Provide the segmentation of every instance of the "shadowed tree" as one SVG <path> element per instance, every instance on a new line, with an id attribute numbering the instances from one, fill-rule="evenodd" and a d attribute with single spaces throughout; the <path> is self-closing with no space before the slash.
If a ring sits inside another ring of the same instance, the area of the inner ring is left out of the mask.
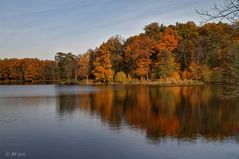
<path id="1" fill-rule="evenodd" d="M 56 64 L 57 62 L 57 67 L 59 78 L 63 80 L 69 80 L 73 79 L 77 80 L 77 71 L 78 67 L 77 60 L 77 56 L 76 56 L 71 53 L 64 53 L 60 52 L 56 54 L 55 58 Z"/>
<path id="2" fill-rule="evenodd" d="M 197 45 L 197 41 L 199 36 L 198 29 L 195 23 L 193 22 L 187 22 L 186 24 L 178 23 L 176 24 L 175 28 L 177 31 L 179 35 L 179 42 L 178 46 L 174 52 L 176 60 L 180 63 L 181 69 L 183 71 L 188 68 L 190 64 L 192 61 L 193 52 Z"/>
<path id="3" fill-rule="evenodd" d="M 239 16 L 239 0 L 224 0 L 223 3 L 219 4 L 214 3 L 214 7 L 210 10 L 212 11 L 204 10 L 201 11 L 197 10 L 195 11 L 205 20 L 202 22 L 209 22 L 207 21 L 217 20 L 221 21 L 226 20 L 234 24 L 233 27 L 238 30 L 239 26 L 238 24 Z M 239 84 L 238 80 L 234 80 L 235 86 L 229 86 L 231 87 L 226 90 L 226 88 L 222 96 L 226 98 L 231 97 L 239 96 Z M 226 65 L 231 69 L 229 69 L 230 71 L 223 71 L 230 75 L 232 70 L 234 73 L 231 74 L 238 74 L 238 65 L 237 61 L 235 64 L 235 58 L 229 58 L 231 62 L 232 63 Z M 237 57 L 237 55 L 235 54 L 233 56 Z M 236 38 L 232 36 L 232 39 Z M 230 51 L 232 52 L 236 53 L 234 51 Z M 238 50 L 236 49 L 237 50 L 236 52 L 238 52 Z"/>
<path id="4" fill-rule="evenodd" d="M 226 74 L 225 78 L 230 82 L 235 82 L 239 83 L 239 43 L 234 43 L 236 44 L 233 44 L 231 48 L 228 51 L 227 58 L 226 56 L 227 63 L 226 61 L 226 65 L 225 69 L 226 67 L 225 74 Z"/>
<path id="5" fill-rule="evenodd" d="M 113 69 L 114 73 L 116 73 L 120 71 L 123 71 L 124 67 L 123 66 L 123 47 L 121 38 L 118 36 L 113 36 L 115 37 L 111 37 L 106 43 L 108 50 L 110 53 L 111 62 L 112 66 L 112 71 Z"/>
<path id="6" fill-rule="evenodd" d="M 55 61 L 45 60 L 46 61 L 42 61 L 40 65 L 41 65 L 40 73 L 41 79 L 45 81 L 46 80 L 56 80 L 57 78 L 57 67 Z"/>

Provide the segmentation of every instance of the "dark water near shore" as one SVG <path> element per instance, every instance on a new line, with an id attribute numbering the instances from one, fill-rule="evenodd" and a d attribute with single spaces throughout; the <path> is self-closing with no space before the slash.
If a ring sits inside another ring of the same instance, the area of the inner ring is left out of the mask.
<path id="1" fill-rule="evenodd" d="M 135 159 L 149 159 L 153 158 L 172 159 L 239 159 L 239 98 L 223 100 L 219 94 L 223 91 L 225 86 L 209 86 L 171 87 L 147 86 L 140 85 L 130 86 L 60 86 L 50 85 L 16 86 L 10 85 L 8 86 L 0 86 L 0 144 L 1 158 L 48 159 L 92 159 L 96 158 L 103 159 Z"/>

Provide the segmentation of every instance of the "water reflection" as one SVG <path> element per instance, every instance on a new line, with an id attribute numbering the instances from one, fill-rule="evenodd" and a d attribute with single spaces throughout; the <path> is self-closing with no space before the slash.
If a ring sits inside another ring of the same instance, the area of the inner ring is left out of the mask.
<path id="1" fill-rule="evenodd" d="M 59 94 L 58 99 L 57 109 L 60 116 L 66 114 L 73 113 L 77 110 L 89 112 L 90 114 L 99 116 L 102 121 L 109 124 L 112 127 L 120 128 L 123 124 L 127 124 L 132 127 L 145 131 L 148 138 L 156 141 L 165 136 L 171 136 L 180 139 L 191 139 L 193 140 L 200 136 L 208 140 L 222 140 L 229 139 L 238 140 L 239 130 L 239 105 L 238 98 L 223 100 L 217 95 L 221 88 L 220 86 L 180 87 L 168 87 L 146 86 L 111 86 L 97 87 L 99 91 L 81 94 Z"/>

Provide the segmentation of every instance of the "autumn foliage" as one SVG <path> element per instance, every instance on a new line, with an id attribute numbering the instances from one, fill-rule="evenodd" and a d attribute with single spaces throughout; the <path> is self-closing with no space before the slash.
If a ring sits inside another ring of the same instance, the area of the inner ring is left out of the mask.
<path id="1" fill-rule="evenodd" d="M 147 78 L 150 71 L 150 67 L 151 61 L 150 57 L 152 52 L 153 42 L 149 37 L 143 36 L 137 36 L 130 38 L 125 47 L 125 56 L 124 56 L 126 64 L 128 68 L 128 73 L 132 75 L 137 78 Z"/>
<path id="2" fill-rule="evenodd" d="M 107 44 L 103 43 L 97 51 L 96 54 L 93 64 L 93 68 L 92 72 L 95 77 L 96 82 L 97 81 L 106 82 L 111 82 L 113 78 L 113 74 L 111 61 L 110 52 L 108 47 Z"/>
<path id="3" fill-rule="evenodd" d="M 161 52 L 164 50 L 166 50 L 170 52 L 171 53 L 178 47 L 179 37 L 177 32 L 171 28 L 167 28 L 163 33 L 161 33 L 160 37 L 161 37 L 159 42 L 156 46 L 160 53 Z"/>
<path id="4" fill-rule="evenodd" d="M 143 33 L 128 38 L 124 40 L 118 36 L 112 37 L 95 49 L 90 49 L 86 52 L 77 56 L 72 53 L 68 53 L 58 52 L 55 56 L 55 60 L 42 60 L 30 58 L 18 59 L 0 59 L 0 81 L 6 81 L 34 82 L 37 81 L 77 81 L 86 79 L 90 79 L 103 83 L 116 82 L 116 75 L 119 71 L 126 76 L 126 80 L 161 80 L 165 81 L 192 80 L 200 80 L 206 82 L 234 82 L 239 81 L 238 71 L 239 69 L 239 35 L 239 30 L 233 25 L 221 23 L 208 23 L 202 26 L 198 26 L 192 22 L 185 23 L 176 23 L 176 25 L 164 26 L 157 23 L 152 23 L 146 26 Z"/>
<path id="5" fill-rule="evenodd" d="M 26 81 L 30 82 L 43 80 L 44 81 L 48 80 L 53 81 L 57 79 L 56 74 L 56 65 L 55 61 L 44 60 L 40 60 L 36 59 L 27 58 L 25 59 L 8 59 L 0 60 L 0 79 L 3 81 L 11 80 L 14 81 Z"/>

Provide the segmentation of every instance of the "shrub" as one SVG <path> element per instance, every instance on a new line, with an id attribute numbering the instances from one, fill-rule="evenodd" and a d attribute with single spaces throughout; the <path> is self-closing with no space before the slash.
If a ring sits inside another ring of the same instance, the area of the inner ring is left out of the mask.
<path id="1" fill-rule="evenodd" d="M 212 72 L 208 67 L 208 66 L 204 64 L 204 66 L 203 64 L 201 68 L 200 69 L 200 79 L 205 82 L 211 82 Z"/>
<path id="2" fill-rule="evenodd" d="M 120 83 L 125 83 L 126 81 L 126 74 L 124 72 L 120 71 L 121 72 L 117 72 L 115 76 L 115 82 Z"/>
<path id="3" fill-rule="evenodd" d="M 185 80 L 193 79 L 192 78 L 192 73 L 187 70 L 185 71 L 183 71 L 182 75 L 182 79 Z"/>
<path id="4" fill-rule="evenodd" d="M 222 71 L 218 68 L 214 68 L 211 75 L 211 81 L 214 82 L 223 82 L 223 76 Z"/>
<path id="5" fill-rule="evenodd" d="M 171 77 L 173 79 L 171 80 L 177 81 L 181 80 L 180 74 L 178 72 L 174 72 Z"/>

